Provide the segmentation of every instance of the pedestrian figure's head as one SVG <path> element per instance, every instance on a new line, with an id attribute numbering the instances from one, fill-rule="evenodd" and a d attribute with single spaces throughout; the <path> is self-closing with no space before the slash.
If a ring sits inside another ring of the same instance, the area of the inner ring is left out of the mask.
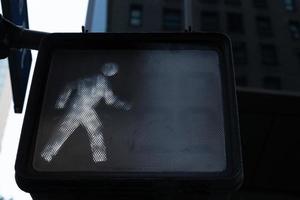
<path id="1" fill-rule="evenodd" d="M 114 63 L 105 63 L 102 67 L 101 69 L 104 76 L 109 76 L 107 77 L 113 76 L 118 73 L 118 64 Z"/>

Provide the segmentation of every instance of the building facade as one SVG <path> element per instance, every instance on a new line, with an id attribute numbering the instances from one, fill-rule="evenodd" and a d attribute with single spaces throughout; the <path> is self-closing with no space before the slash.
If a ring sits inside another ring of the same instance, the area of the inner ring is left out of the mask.
<path id="1" fill-rule="evenodd" d="M 245 87 L 293 91 L 300 91 L 300 0 L 150 0 L 143 1 L 141 0 L 108 0 L 107 25 L 107 32 L 150 32 L 173 31 L 183 31 L 185 15 L 190 14 L 192 17 L 192 30 L 197 31 L 222 32 L 230 36 L 233 46 L 236 76 L 237 85 Z M 191 1 L 191 7 L 188 9 L 185 8 L 185 1 Z"/>
<path id="2" fill-rule="evenodd" d="M 144 1 L 140 0 L 113 0 L 108 2 L 108 15 L 107 19 L 108 29 L 109 32 L 158 32 L 172 30 L 183 30 L 183 19 L 182 0 L 158 0 L 152 1 L 148 0 Z"/>
<path id="3" fill-rule="evenodd" d="M 194 12 L 193 10 L 194 28 L 199 31 L 203 30 L 224 32 L 228 34 L 232 40 L 234 55 L 236 77 L 238 85 L 259 88 L 296 91 L 300 89 L 300 83 L 299 79 L 300 71 L 300 57 L 299 53 L 300 49 L 300 1 L 292 0 L 199 0 L 193 2 Z"/>

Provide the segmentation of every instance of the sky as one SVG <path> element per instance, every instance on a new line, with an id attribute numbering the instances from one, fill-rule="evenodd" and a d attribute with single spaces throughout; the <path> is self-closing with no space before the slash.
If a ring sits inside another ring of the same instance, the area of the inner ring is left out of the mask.
<path id="1" fill-rule="evenodd" d="M 30 29 L 48 32 L 81 32 L 81 26 L 85 25 L 85 21 L 87 8 L 88 0 L 27 0 L 29 19 L 29 23 Z M 6 126 L 4 133 L 0 155 L 0 195 L 6 200 L 27 200 L 31 199 L 29 194 L 22 192 L 15 183 L 14 173 L 15 175 L 14 167 L 15 159 L 24 116 L 24 110 L 22 114 L 15 114 L 13 110 L 13 104 L 11 104 Z M 35 62 L 37 51 L 32 51 L 33 59 L 30 79 L 31 79 Z M 28 90 L 27 92 L 26 99 L 28 96 Z M 27 88 L 31 88 L 29 84 Z M 27 103 L 26 100 L 24 105 Z"/>

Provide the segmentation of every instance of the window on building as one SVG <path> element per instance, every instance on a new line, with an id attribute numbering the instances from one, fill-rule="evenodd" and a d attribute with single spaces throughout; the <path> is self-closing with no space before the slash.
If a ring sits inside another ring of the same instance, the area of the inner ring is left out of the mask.
<path id="1" fill-rule="evenodd" d="M 225 4 L 232 5 L 241 5 L 241 0 L 225 0 Z"/>
<path id="2" fill-rule="evenodd" d="M 218 13 L 216 12 L 204 11 L 202 12 L 201 13 L 201 30 L 206 31 L 219 31 L 220 29 L 220 17 Z"/>
<path id="3" fill-rule="evenodd" d="M 277 52 L 276 49 L 275 45 L 271 44 L 263 44 L 262 43 L 261 48 L 262 64 L 269 65 L 273 65 L 273 66 L 278 64 Z"/>
<path id="4" fill-rule="evenodd" d="M 244 26 L 243 19 L 243 15 L 239 13 L 228 13 L 227 16 L 227 26 L 228 32 L 233 33 L 244 33 Z"/>
<path id="5" fill-rule="evenodd" d="M 130 26 L 137 27 L 142 26 L 142 19 L 143 11 L 143 7 L 140 5 L 135 4 L 130 6 L 129 21 Z"/>
<path id="6" fill-rule="evenodd" d="M 263 36 L 272 36 L 273 34 L 272 26 L 270 17 L 261 16 L 257 16 L 259 17 L 256 17 L 256 23 L 258 35 Z"/>
<path id="7" fill-rule="evenodd" d="M 239 66 L 247 64 L 248 58 L 247 54 L 247 50 L 246 43 L 245 42 L 235 41 L 232 43 L 233 51 L 234 63 Z"/>
<path id="8" fill-rule="evenodd" d="M 248 81 L 246 76 L 237 76 L 236 79 L 236 85 L 241 87 L 245 87 L 248 86 Z"/>
<path id="9" fill-rule="evenodd" d="M 289 30 L 292 38 L 295 39 L 300 39 L 300 23 L 297 21 L 289 21 Z"/>
<path id="10" fill-rule="evenodd" d="M 267 0 L 253 0 L 253 4 L 255 8 L 268 8 L 268 4 Z"/>
<path id="11" fill-rule="evenodd" d="M 263 79 L 263 88 L 268 89 L 273 89 L 278 90 L 282 88 L 281 83 L 281 79 L 279 77 L 271 76 L 265 76 Z"/>
<path id="12" fill-rule="evenodd" d="M 180 10 L 176 9 L 165 8 L 163 11 L 163 29 L 168 31 L 174 31 L 181 30 L 182 28 L 182 14 Z"/>
<path id="13" fill-rule="evenodd" d="M 285 10 L 290 11 L 294 11 L 296 7 L 296 5 L 295 0 L 282 0 L 283 2 L 283 3 Z"/>
<path id="14" fill-rule="evenodd" d="M 219 3 L 220 0 L 197 0 L 201 3 L 210 4 L 214 4 Z"/>

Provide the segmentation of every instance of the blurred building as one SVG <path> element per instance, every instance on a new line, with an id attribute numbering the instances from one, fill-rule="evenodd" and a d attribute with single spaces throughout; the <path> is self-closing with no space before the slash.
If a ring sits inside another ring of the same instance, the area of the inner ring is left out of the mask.
<path id="1" fill-rule="evenodd" d="M 300 70 L 300 1 L 290 0 L 198 0 L 193 2 L 193 12 L 194 26 L 195 30 L 214 31 L 226 32 L 231 38 L 234 52 L 234 58 L 236 66 L 236 77 L 237 81 L 240 86 L 248 86 L 258 88 L 285 90 L 290 90 L 295 91 L 300 89 L 300 82 L 299 78 Z"/>
<path id="2" fill-rule="evenodd" d="M 8 64 L 7 60 L 0 60 L 0 153 L 1 151 L 1 147 L 2 139 L 4 131 L 7 118 L 10 106 L 11 98 L 11 91 L 9 73 Z"/>
<path id="3" fill-rule="evenodd" d="M 191 15 L 191 20 L 193 31 L 203 31 L 222 32 L 228 34 L 232 40 L 234 54 L 236 73 L 236 79 L 239 86 L 270 89 L 296 91 L 300 89 L 300 1 L 294 0 L 188 0 L 149 0 L 145 1 L 139 0 L 109 0 L 107 8 L 107 32 L 150 32 L 173 31 L 184 31 L 184 20 L 187 15 Z M 191 1 L 190 8 L 186 8 L 186 1 Z"/>
<path id="4" fill-rule="evenodd" d="M 182 0 L 156 0 L 152 1 L 148 0 L 144 1 L 138 0 L 113 0 L 108 2 L 108 12 L 107 25 L 108 32 L 150 32 L 173 31 L 179 31 L 184 29 L 184 20 L 183 5 Z"/>

